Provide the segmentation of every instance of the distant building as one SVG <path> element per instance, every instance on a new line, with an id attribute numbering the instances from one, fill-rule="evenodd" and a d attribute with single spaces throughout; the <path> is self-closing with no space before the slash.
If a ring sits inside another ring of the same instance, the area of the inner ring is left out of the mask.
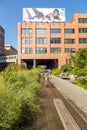
<path id="1" fill-rule="evenodd" d="M 61 68 L 61 66 L 67 63 L 70 63 L 71 61 L 70 57 L 70 53 L 72 53 L 74 54 L 78 49 L 83 48 L 87 48 L 87 14 L 75 14 L 71 19 L 69 23 L 61 22 L 62 23 L 56 22 L 42 22 L 26 22 L 28 21 L 18 23 L 18 64 L 20 64 L 23 62 L 25 62 L 26 63 L 28 68 L 32 67 L 36 67 L 42 65 L 46 65 L 47 68 Z"/>
<path id="2" fill-rule="evenodd" d="M 4 53 L 4 36 L 5 38 L 4 34 L 5 36 L 5 32 L 3 28 L 2 27 L 1 25 L 0 27 L 0 55 L 3 55 Z"/>
<path id="3" fill-rule="evenodd" d="M 17 63 L 17 50 L 13 47 L 10 45 L 5 45 L 5 39 L 4 41 L 5 37 L 5 33 L 4 29 L 0 26 L 0 70 L 4 70 L 4 69 L 8 64 L 13 63 Z"/>
<path id="4" fill-rule="evenodd" d="M 0 70 L 4 70 L 9 64 L 13 63 L 17 63 L 17 50 L 13 47 L 10 45 L 5 45 L 4 48 L 4 55 L 0 56 Z"/>
<path id="5" fill-rule="evenodd" d="M 17 55 L 17 50 L 9 44 L 5 44 L 4 47 L 4 55 Z"/>

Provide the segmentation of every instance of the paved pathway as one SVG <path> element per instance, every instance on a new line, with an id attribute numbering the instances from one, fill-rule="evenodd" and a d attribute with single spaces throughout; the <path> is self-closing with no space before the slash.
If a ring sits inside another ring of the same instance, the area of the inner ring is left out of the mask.
<path id="1" fill-rule="evenodd" d="M 75 108 L 79 108 L 80 115 L 81 115 L 86 122 L 87 122 L 87 90 L 86 90 L 75 85 L 70 82 L 71 81 L 61 79 L 55 76 L 50 76 L 50 79 L 49 79 L 54 86 L 62 93 L 60 94 L 64 94 L 63 95 L 70 103 L 74 103 L 72 104 L 78 106 Z"/>

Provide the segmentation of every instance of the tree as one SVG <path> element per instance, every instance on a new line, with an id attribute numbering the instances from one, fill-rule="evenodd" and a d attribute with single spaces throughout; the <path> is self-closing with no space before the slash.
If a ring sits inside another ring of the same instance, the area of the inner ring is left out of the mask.
<path id="1" fill-rule="evenodd" d="M 64 64 L 61 68 L 63 72 L 68 72 L 72 71 L 72 67 L 71 64 Z"/>
<path id="2" fill-rule="evenodd" d="M 71 55 L 71 58 L 73 63 L 74 71 L 75 73 L 80 75 L 84 75 L 83 71 L 84 73 L 84 71 L 87 67 L 87 48 L 81 48 L 83 49 L 79 49 L 76 53 L 75 55 Z"/>

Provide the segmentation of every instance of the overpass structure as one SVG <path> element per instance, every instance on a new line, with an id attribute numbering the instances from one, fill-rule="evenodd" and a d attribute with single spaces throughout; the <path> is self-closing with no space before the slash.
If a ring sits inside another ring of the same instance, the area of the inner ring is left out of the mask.
<path id="1" fill-rule="evenodd" d="M 14 63 L 16 64 L 17 62 L 17 54 L 15 55 L 5 55 L 7 56 L 3 55 L 5 56 L 0 56 L 0 71 L 3 71 L 9 64 Z"/>
<path id="2" fill-rule="evenodd" d="M 0 56 L 0 63 L 17 63 L 17 55 L 8 55 L 6 56 Z"/>

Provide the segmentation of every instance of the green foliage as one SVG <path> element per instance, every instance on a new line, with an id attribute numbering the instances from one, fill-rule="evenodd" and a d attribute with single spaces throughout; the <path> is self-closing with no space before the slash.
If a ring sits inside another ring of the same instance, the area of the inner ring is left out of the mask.
<path id="1" fill-rule="evenodd" d="M 16 81 L 17 79 L 16 74 L 17 76 L 18 71 L 25 70 L 24 66 L 15 64 L 11 64 L 4 70 L 3 75 L 5 81 L 12 82 L 12 83 Z"/>
<path id="2" fill-rule="evenodd" d="M 76 82 L 76 84 L 83 88 L 87 89 L 87 76 L 82 76 L 78 78 Z"/>
<path id="3" fill-rule="evenodd" d="M 39 95 L 41 87 L 41 86 L 38 81 L 39 79 L 39 71 L 41 70 L 37 69 L 27 70 L 16 65 L 13 65 L 13 64 L 9 66 L 5 69 L 5 71 L 0 74 L 0 129 L 3 130 L 12 130 L 12 129 L 16 130 L 20 129 L 21 130 L 22 126 L 28 123 L 28 124 L 32 122 L 32 121 L 38 113 L 40 111 L 39 100 Z M 18 66 L 19 68 L 19 69 L 17 68 Z"/>
<path id="4" fill-rule="evenodd" d="M 78 85 L 82 87 L 87 89 L 87 48 L 81 48 L 83 49 L 79 49 L 74 56 L 72 55 L 71 54 L 71 58 L 73 62 L 73 70 L 74 74 L 78 75 L 78 77 L 76 83 Z"/>
<path id="5" fill-rule="evenodd" d="M 63 72 L 68 72 L 72 71 L 72 66 L 70 64 L 66 64 L 62 66 L 61 69 Z"/>
<path id="6" fill-rule="evenodd" d="M 71 56 L 73 63 L 74 67 L 81 68 L 85 68 L 83 67 L 87 65 L 87 48 L 82 48 L 84 49 L 80 49 L 76 52 L 75 56 L 72 56 L 71 54 Z"/>
<path id="7" fill-rule="evenodd" d="M 55 76 L 59 75 L 62 71 L 61 69 L 53 69 L 52 71 L 52 75 L 56 75 Z"/>
<path id="8" fill-rule="evenodd" d="M 83 49 L 79 49 L 74 56 L 72 55 L 71 54 L 71 58 L 73 62 L 73 69 L 74 67 L 73 72 L 79 76 L 83 76 L 87 75 L 87 48 L 81 48 Z"/>
<path id="9" fill-rule="evenodd" d="M 79 76 L 86 76 L 87 74 L 87 66 L 86 66 L 83 68 L 78 69 L 76 66 L 73 70 L 73 73 Z"/>

